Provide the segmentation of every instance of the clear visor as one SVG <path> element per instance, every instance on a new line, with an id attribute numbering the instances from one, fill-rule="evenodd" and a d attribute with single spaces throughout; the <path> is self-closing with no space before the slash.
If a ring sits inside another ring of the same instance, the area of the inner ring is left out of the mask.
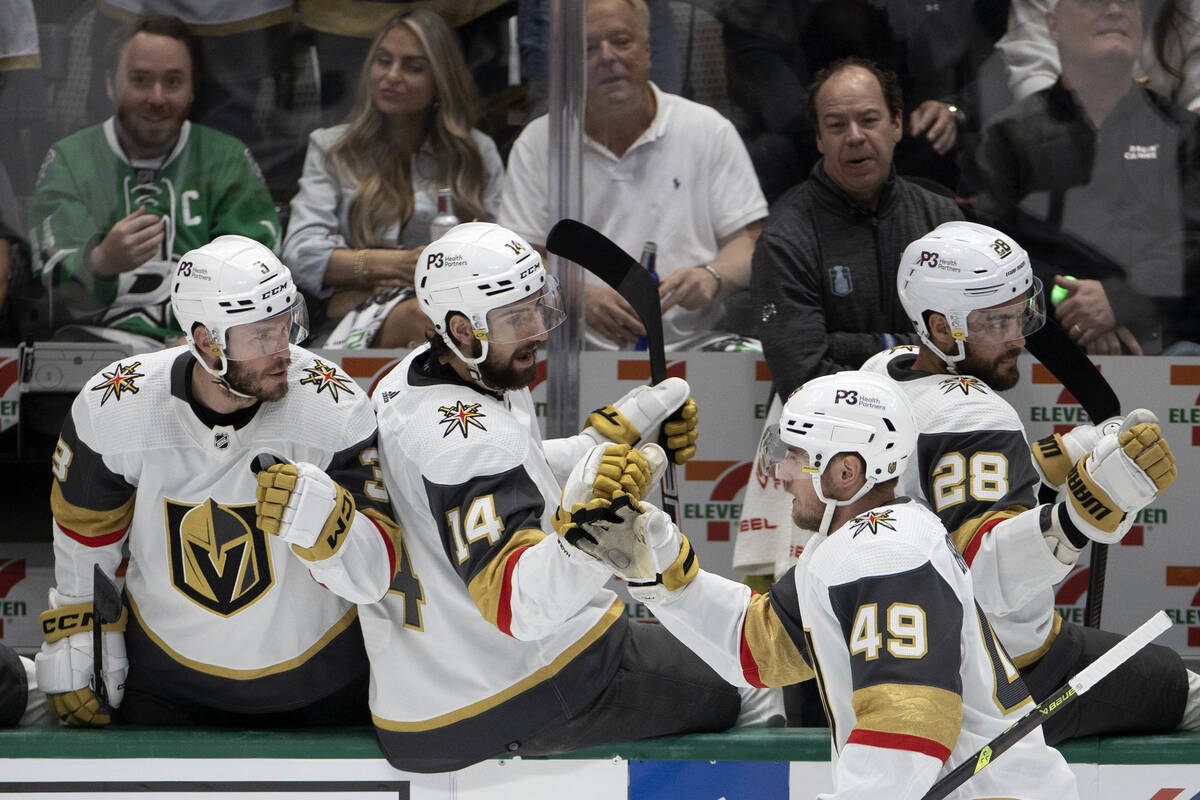
<path id="1" fill-rule="evenodd" d="M 1046 310 L 1041 281 L 1035 277 L 1029 294 L 1023 299 L 1000 306 L 972 311 L 967 318 L 968 328 L 967 335 L 968 341 L 982 344 L 1011 342 L 1028 336 L 1041 328 L 1045 322 Z"/>
<path id="2" fill-rule="evenodd" d="M 301 342 L 308 335 L 308 314 L 304 297 L 298 294 L 296 300 L 288 310 L 263 320 L 231 327 L 226 332 L 225 358 L 231 361 L 246 361 L 274 355 L 288 349 L 289 345 Z"/>
<path id="3" fill-rule="evenodd" d="M 548 276 L 545 285 L 539 294 L 489 311 L 487 315 L 488 341 L 500 344 L 513 343 L 543 336 L 559 326 L 565 320 L 565 313 L 555 276 Z"/>
<path id="4" fill-rule="evenodd" d="M 759 468 L 763 474 L 780 481 L 792 481 L 815 472 L 815 468 L 811 468 L 809 454 L 803 449 L 788 445 L 780 438 L 777 426 L 771 426 L 764 433 L 760 448 Z"/>

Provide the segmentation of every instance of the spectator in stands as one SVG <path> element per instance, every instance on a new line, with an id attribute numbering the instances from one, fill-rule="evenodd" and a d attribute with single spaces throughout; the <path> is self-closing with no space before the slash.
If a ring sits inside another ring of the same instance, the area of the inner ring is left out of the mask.
<path id="1" fill-rule="evenodd" d="M 224 3 L 198 3 L 193 0 L 97 0 L 91 35 L 95 62 L 101 64 L 109 38 L 144 13 L 180 18 L 192 33 L 195 56 L 193 120 L 235 137 L 246 144 L 262 169 L 264 180 L 274 196 L 285 200 L 295 192 L 307 127 L 299 131 L 291 109 L 294 87 L 292 20 L 294 0 L 241 0 Z M 95 69 L 89 91 L 88 121 L 98 121 L 108 114 L 103 71 Z"/>
<path id="2" fill-rule="evenodd" d="M 720 300 L 749 285 L 750 259 L 767 208 L 746 150 L 732 125 L 714 110 L 662 91 L 650 80 L 649 12 L 643 0 L 589 0 L 586 12 L 588 65 L 583 172 L 583 221 L 607 235 L 635 257 L 647 241 L 656 241 L 665 341 L 676 348 L 695 346 L 713 336 Z M 536 245 L 543 244 L 555 220 L 549 217 L 549 184 L 547 172 L 548 118 L 533 120 L 513 144 L 499 221 Z M 592 347 L 607 349 L 632 346 L 644 331 L 634 312 L 616 292 L 589 278 L 586 294 L 587 344 Z"/>
<path id="3" fill-rule="evenodd" d="M 14 311 L 9 302 L 9 290 L 13 277 L 13 264 L 16 248 L 22 246 L 24 238 L 21 232 L 23 227 L 19 219 L 19 208 L 6 169 L 0 163 L 0 343 L 11 340 L 15 334 Z"/>
<path id="4" fill-rule="evenodd" d="M 1025 244 L 1044 283 L 1063 287 L 1069 294 L 1054 310 L 1058 320 L 1079 343 L 1095 354 L 1200 352 L 1200 322 L 1194 313 L 1200 252 L 1200 119 L 1130 78 L 1142 46 L 1142 14 L 1135 0 L 1061 0 L 1047 16 L 1049 34 L 1057 46 L 1062 72 L 1057 81 L 1005 110 L 987 130 L 977 158 L 981 182 L 976 207 L 982 219 L 1008 231 Z"/>
<path id="5" fill-rule="evenodd" d="M 414 267 L 421 249 L 430 242 L 430 223 L 436 213 L 439 186 L 453 189 L 453 210 L 462 221 L 493 219 L 499 208 L 503 166 L 493 141 L 474 127 L 479 111 L 478 96 L 452 29 L 433 11 L 419 10 L 393 15 L 374 38 L 361 69 L 357 102 L 348 123 L 312 132 L 299 192 L 292 201 L 288 233 L 283 246 L 284 260 L 294 268 L 299 285 L 307 294 L 324 299 L 327 331 L 364 302 L 327 340 L 329 346 L 364 346 L 401 347 L 426 340 L 426 322 L 411 291 Z"/>
<path id="6" fill-rule="evenodd" d="M 193 100 L 194 57 L 187 27 L 177 19 L 151 15 L 140 18 L 115 41 L 107 87 L 116 112 L 108 120 L 72 134 L 52 146 L 42 165 L 30 210 L 30 228 L 35 257 L 35 274 L 57 285 L 76 321 L 94 326 L 60 335 L 111 338 L 133 337 L 144 349 L 181 336 L 178 325 L 168 312 L 169 279 L 181 254 L 223 233 L 244 234 L 274 248 L 279 234 L 279 220 L 255 162 L 239 140 L 186 120 Z"/>
<path id="7" fill-rule="evenodd" d="M 784 398 L 812 377 L 857 367 L 883 347 L 917 341 L 896 295 L 894 277 L 900 255 L 909 241 L 944 221 L 963 218 L 952 199 L 934 194 L 896 175 L 892 153 L 902 134 L 902 99 L 895 75 L 857 57 L 841 60 L 818 73 L 809 91 L 809 116 L 822 157 L 812 169 L 808 180 L 789 191 L 772 208 L 772 215 L 754 253 L 751 289 L 760 320 L 759 333 L 778 393 Z"/>
<path id="8" fill-rule="evenodd" d="M 1193 111 L 1200 111 L 1200 3 L 1195 0 L 1147 0 L 1143 7 L 1143 23 L 1149 35 L 1145 37 L 1132 76 L 1172 102 Z M 1053 85 L 1061 71 L 1057 46 L 1050 36 L 1045 15 L 1055 7 L 1057 0 L 1012 0 L 1007 29 L 996 45 L 1007 67 L 1009 86 L 1015 99 L 1019 100 Z"/>
<path id="9" fill-rule="evenodd" d="M 811 145 L 813 133 L 805 114 L 809 82 L 818 71 L 847 56 L 867 57 L 898 76 L 901 92 L 911 106 L 903 136 L 894 156 L 901 175 L 922 177 L 956 189 L 958 144 L 979 129 L 977 74 L 1004 25 L 993 0 L 955 0 L 936 3 L 914 3 L 903 0 L 737 0 L 718 4 L 716 13 L 722 24 L 733 117 L 751 154 L 769 202 L 806 176 L 819 155 Z"/>
<path id="10" fill-rule="evenodd" d="M 144 725 L 210 725 L 263 728 L 367 723 L 368 666 L 357 609 L 315 582 L 305 565 L 338 538 L 332 532 L 295 547 L 267 533 L 255 512 L 257 472 L 268 463 L 306 461 L 300 485 L 340 481 L 338 533 L 358 529 L 399 542 L 378 468 L 375 417 L 366 394 L 334 364 L 295 344 L 305 337 L 306 307 L 289 271 L 267 247 L 246 237 L 227 234 L 185 254 L 170 289 L 173 311 L 187 332 L 187 345 L 121 359 L 90 378 L 73 402 L 55 449 L 51 501 L 55 583 L 40 621 L 45 640 L 35 660 L 38 684 L 61 719 L 74 726 L 103 727 L 113 718 L 95 688 L 102 681 L 121 722 Z M 128 555 L 120 619 L 103 624 L 102 653 L 93 653 L 92 631 L 79 628 L 93 610 L 96 565 L 111 577 Z"/>

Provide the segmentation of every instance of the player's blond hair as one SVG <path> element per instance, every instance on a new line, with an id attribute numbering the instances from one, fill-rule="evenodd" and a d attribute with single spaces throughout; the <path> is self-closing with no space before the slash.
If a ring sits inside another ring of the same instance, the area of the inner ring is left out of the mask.
<path id="1" fill-rule="evenodd" d="M 411 172 L 412 153 L 400 151 L 386 136 L 385 119 L 372 100 L 370 66 L 383 38 L 395 27 L 403 26 L 416 37 L 428 56 L 435 91 L 434 100 L 428 111 L 425 138 L 431 145 L 437 163 L 436 184 L 452 188 L 455 212 L 462 221 L 479 220 L 490 221 L 481 201 L 486 179 L 482 155 L 470 133 L 479 117 L 479 96 L 453 31 L 439 15 L 423 8 L 393 15 L 373 39 L 360 73 L 356 102 L 349 118 L 349 128 L 327 154 L 336 165 L 357 177 L 360 183 L 349 206 L 347 240 L 350 247 L 395 246 L 395 242 L 380 242 L 381 233 L 398 220 L 402 228 L 413 217 L 415 203 Z"/>

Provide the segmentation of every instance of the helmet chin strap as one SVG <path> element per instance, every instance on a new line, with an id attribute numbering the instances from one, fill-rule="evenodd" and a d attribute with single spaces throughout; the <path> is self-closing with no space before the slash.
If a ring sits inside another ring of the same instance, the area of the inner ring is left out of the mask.
<path id="1" fill-rule="evenodd" d="M 486 359 L 488 351 L 488 341 L 484 339 L 477 339 L 481 344 L 481 355 L 476 358 L 469 357 L 463 354 L 451 334 L 448 332 L 441 334 L 443 340 L 456 357 L 464 363 L 472 380 L 487 391 L 494 393 L 503 393 L 501 389 L 489 385 L 484 379 L 478 365 Z"/>
<path id="2" fill-rule="evenodd" d="M 966 358 L 965 347 L 965 343 L 961 340 L 955 340 L 956 348 L 956 355 L 949 355 L 945 353 L 933 343 L 932 339 L 927 334 L 921 334 L 920 337 L 923 344 L 928 348 L 945 363 L 948 371 L 953 374 L 958 374 L 957 363 Z"/>
<path id="3" fill-rule="evenodd" d="M 229 361 L 219 347 L 213 346 L 219 362 L 220 370 L 212 368 L 201 355 L 198 348 L 194 342 L 189 341 L 189 345 L 195 358 L 202 368 L 215 378 L 223 390 L 239 398 L 254 400 L 258 398 L 235 390 L 225 377 L 228 370 Z"/>
<path id="4" fill-rule="evenodd" d="M 853 504 L 866 494 L 873 486 L 875 481 L 868 478 L 853 496 L 844 500 L 829 499 L 825 497 L 820 484 L 821 474 L 813 474 L 812 479 L 817 496 L 826 506 L 817 532 L 819 536 L 827 536 L 829 531 L 836 508 L 840 506 L 847 506 Z"/>

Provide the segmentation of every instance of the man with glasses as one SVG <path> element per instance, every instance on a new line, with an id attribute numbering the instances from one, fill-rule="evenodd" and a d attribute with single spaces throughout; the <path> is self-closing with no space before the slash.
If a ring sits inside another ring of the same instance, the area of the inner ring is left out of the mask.
<path id="1" fill-rule="evenodd" d="M 1032 457 L 1017 411 L 998 394 L 1018 383 L 1018 359 L 1027 336 L 1042 326 L 1045 316 L 1044 295 L 1023 248 L 1002 232 L 974 223 L 950 222 L 909 244 L 902 257 L 897 278 L 899 297 L 920 338 L 921 346 L 893 348 L 870 359 L 863 369 L 886 373 L 905 391 L 914 410 L 919 433 L 915 465 L 902 476 L 899 493 L 924 500 L 941 519 L 971 569 L 977 598 L 1039 703 L 1119 639 L 1118 635 L 1065 622 L 1055 611 L 1053 587 L 1066 577 L 1087 542 L 1116 543 L 1131 529 L 1137 511 L 1152 502 L 1175 478 L 1174 459 L 1153 414 L 1145 409 L 1035 443 Z M 1200 678 L 1186 670 L 1179 655 L 1166 646 L 1150 645 L 1123 665 L 1115 675 L 1045 724 L 1045 739 L 1051 743 L 1078 736 L 1161 731 L 1200 725 Z M 1056 493 L 1053 503 L 1037 501 L 1041 484 Z"/>
<path id="2" fill-rule="evenodd" d="M 629 446 L 655 441 L 662 426 L 677 464 L 694 454 L 696 409 L 681 378 L 641 387 L 591 415 L 581 435 L 542 441 L 529 388 L 537 377 L 537 351 L 564 318 L 556 283 L 526 240 L 490 222 L 460 224 L 422 251 L 414 279 L 418 301 L 437 333 L 381 380 L 374 393 L 380 428 L 381 472 L 404 532 L 401 548 L 386 551 L 379 537 L 349 536 L 343 557 L 314 565 L 314 574 L 331 589 L 359 601 L 373 677 L 371 708 L 380 745 L 391 764 L 401 769 L 424 772 L 458 769 L 499 754 L 536 755 L 570 751 L 585 746 L 689 731 L 718 731 L 783 709 L 762 691 L 747 691 L 745 699 L 659 626 L 628 623 L 621 600 L 604 586 L 612 573 L 555 534 L 563 481 L 584 455 L 577 483 L 647 488 L 652 466 Z M 649 461 L 666 466 L 663 450 L 650 446 Z M 299 508 L 307 499 L 293 494 L 284 506 Z M 286 516 L 280 535 L 290 535 Z"/>
<path id="3" fill-rule="evenodd" d="M 74 402 L 51 461 L 56 583 L 41 622 L 47 640 L 36 658 L 37 682 L 64 721 L 79 726 L 106 726 L 112 716 L 95 687 L 103 679 L 109 703 L 125 723 L 279 728 L 366 722 L 367 664 L 356 606 L 314 582 L 305 565 L 337 548 L 327 542 L 332 530 L 346 528 L 392 542 L 398 534 L 378 471 L 375 416 L 365 392 L 334 365 L 295 345 L 306 335 L 306 308 L 288 270 L 267 247 L 244 236 L 226 235 L 183 255 L 171 278 L 171 308 L 185 330 L 188 345 L 120 360 L 89 380 Z M 267 461 L 304 462 L 298 482 L 342 486 L 336 518 L 305 516 L 304 532 L 283 542 L 255 516 L 256 468 L 263 453 Z M 101 676 L 94 675 L 92 641 L 93 565 L 116 577 L 128 552 L 121 619 L 103 626 Z"/>

